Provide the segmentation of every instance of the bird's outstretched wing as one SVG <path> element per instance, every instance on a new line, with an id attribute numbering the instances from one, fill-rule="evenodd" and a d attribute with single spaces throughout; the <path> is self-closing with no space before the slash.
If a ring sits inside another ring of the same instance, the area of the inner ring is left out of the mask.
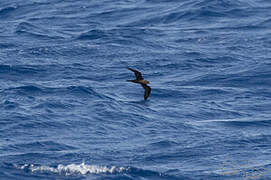
<path id="1" fill-rule="evenodd" d="M 151 92 L 151 88 L 147 85 L 145 84 L 141 84 L 141 85 L 144 89 L 145 90 L 144 97 L 145 100 L 148 98 Z"/>
<path id="2" fill-rule="evenodd" d="M 134 69 L 128 67 L 129 70 L 133 71 L 136 77 L 136 80 L 143 80 L 144 79 L 141 74 L 142 73 Z"/>

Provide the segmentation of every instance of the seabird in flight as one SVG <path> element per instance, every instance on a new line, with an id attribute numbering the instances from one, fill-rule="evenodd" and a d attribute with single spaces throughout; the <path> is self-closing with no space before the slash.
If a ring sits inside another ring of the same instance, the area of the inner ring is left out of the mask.
<path id="1" fill-rule="evenodd" d="M 147 84 L 151 83 L 149 81 L 145 80 L 144 79 L 141 74 L 142 73 L 134 69 L 128 67 L 128 69 L 135 73 L 136 79 L 134 80 L 127 80 L 127 81 L 135 83 L 137 83 L 141 84 L 141 85 L 144 89 L 145 90 L 144 97 L 145 101 L 148 98 L 151 92 L 151 89 Z"/>

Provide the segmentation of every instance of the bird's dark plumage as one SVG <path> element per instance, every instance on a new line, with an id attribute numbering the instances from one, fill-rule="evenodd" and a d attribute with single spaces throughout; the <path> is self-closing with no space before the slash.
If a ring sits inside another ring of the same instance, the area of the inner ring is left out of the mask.
<path id="1" fill-rule="evenodd" d="M 146 84 L 149 84 L 149 81 L 145 80 L 144 79 L 141 74 L 142 73 L 134 69 L 128 67 L 128 69 L 132 71 L 132 73 L 133 71 L 136 77 L 136 80 L 127 80 L 127 81 L 141 84 L 141 85 L 144 89 L 145 90 L 144 97 L 145 101 L 148 98 L 151 92 L 151 88 Z"/>
<path id="2" fill-rule="evenodd" d="M 147 85 L 145 84 L 141 84 L 141 86 L 145 89 L 144 96 L 145 101 L 149 96 L 151 92 L 151 88 Z"/>
<path id="3" fill-rule="evenodd" d="M 134 69 L 128 67 L 129 70 L 133 71 L 136 77 L 136 80 L 143 80 L 144 79 L 141 74 L 142 73 Z"/>

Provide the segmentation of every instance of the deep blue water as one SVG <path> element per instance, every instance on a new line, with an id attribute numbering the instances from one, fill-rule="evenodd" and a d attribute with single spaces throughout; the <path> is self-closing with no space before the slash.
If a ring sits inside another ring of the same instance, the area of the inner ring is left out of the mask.
<path id="1" fill-rule="evenodd" d="M 43 179 L 136 180 L 172 180 L 271 179 L 271 37 L 271 1 L 267 0 L 136 0 L 75 0 L 0 0 L 0 180 L 24 179 L 37 180 Z M 143 87 L 125 81 L 134 78 L 133 73 L 126 69 L 127 66 L 140 70 L 145 78 L 151 82 L 152 93 L 146 102 L 143 98 Z"/>

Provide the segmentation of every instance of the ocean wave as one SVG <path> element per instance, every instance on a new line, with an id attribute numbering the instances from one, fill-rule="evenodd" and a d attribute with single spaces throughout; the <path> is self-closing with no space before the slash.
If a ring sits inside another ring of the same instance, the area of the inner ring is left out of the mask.
<path id="1" fill-rule="evenodd" d="M 250 4 L 243 1 L 239 1 L 217 0 L 212 0 L 190 1 L 185 1 L 181 3 L 173 2 L 171 4 L 176 6 L 158 6 L 167 1 L 154 1 L 150 0 L 145 2 L 148 4 L 153 4 L 158 7 L 155 9 L 148 9 L 144 11 L 147 11 L 149 15 L 141 18 L 140 19 L 140 15 L 137 21 L 127 23 L 128 26 L 139 26 L 154 25 L 183 24 L 187 22 L 193 23 L 197 22 L 197 23 L 203 20 L 207 23 L 216 21 L 222 18 L 228 17 L 229 18 L 237 17 L 241 17 L 249 11 L 246 10 L 252 6 Z"/>
<path id="2" fill-rule="evenodd" d="M 150 147 L 153 148 L 169 148 L 179 145 L 178 143 L 172 140 L 173 141 L 167 140 L 162 140 L 160 141 L 154 142 L 150 144 Z"/>
<path id="3" fill-rule="evenodd" d="M 191 179 L 187 176 L 182 175 L 176 176 L 165 173 L 157 172 L 159 171 L 146 170 L 141 168 L 131 167 L 104 166 L 96 165 L 88 165 L 84 163 L 79 164 L 70 164 L 66 165 L 60 164 L 56 166 L 39 165 L 31 164 L 22 164 L 24 165 L 17 164 L 13 164 L 13 167 L 19 170 L 24 170 L 22 171 L 34 173 L 38 175 L 46 174 L 50 176 L 52 174 L 57 174 L 61 176 L 71 177 L 82 176 L 86 177 L 93 175 L 100 175 L 100 178 L 96 178 L 99 179 L 109 178 L 112 179 L 136 179 L 134 180 L 141 179 L 149 179 L 164 180 L 169 179 L 173 180 L 184 179 Z"/>
<path id="4" fill-rule="evenodd" d="M 7 74 L 7 73 L 14 74 L 12 73 L 31 74 L 36 74 L 36 73 L 41 71 L 41 69 L 39 68 L 37 68 L 33 66 L 22 66 L 18 65 L 14 66 L 8 65 L 0 65 L 0 73 Z"/>
<path id="5" fill-rule="evenodd" d="M 11 110 L 16 108 L 19 107 L 20 104 L 19 103 L 7 100 L 6 100 L 2 103 L 0 103 L 4 108 L 6 110 Z"/>
<path id="6" fill-rule="evenodd" d="M 4 7 L 2 10 L 0 8 L 0 20 L 1 18 L 1 14 L 3 15 L 3 19 L 6 20 L 20 20 L 27 19 L 27 17 L 36 16 L 37 16 L 41 15 L 40 10 L 42 13 L 42 7 L 46 8 L 50 3 L 44 2 L 31 1 L 23 2 L 18 1 L 14 2 L 13 2 L 10 1 L 0 5 Z M 46 9 L 45 11 L 47 11 Z"/>
<path id="7" fill-rule="evenodd" d="M 58 151 L 71 150 L 75 150 L 76 148 L 72 146 L 67 145 L 62 143 L 58 143 L 51 141 L 39 141 L 37 142 L 25 143 L 9 145 L 8 147 L 5 147 L 5 150 L 11 152 L 13 151 L 18 152 L 27 152 L 29 151 L 33 153 L 33 152 L 37 152 L 41 151 L 45 152 L 46 151 Z"/>
<path id="8" fill-rule="evenodd" d="M 5 19 L 9 17 L 10 15 L 11 17 L 12 12 L 16 10 L 16 7 L 7 7 L 0 9 L 0 19 Z"/>
<path id="9" fill-rule="evenodd" d="M 120 28 L 100 29 L 92 29 L 86 32 L 80 33 L 77 38 L 77 40 L 91 41 L 95 41 L 102 44 L 107 43 L 112 45 L 112 47 L 119 48 L 118 46 L 123 45 L 128 46 L 126 47 L 141 48 L 143 47 L 155 50 L 162 48 L 166 48 L 162 45 L 160 44 L 152 43 L 148 38 L 144 38 L 151 35 L 156 36 L 162 36 L 161 31 L 155 29 L 143 28 L 135 28 L 124 27 Z M 101 48 L 98 49 L 101 50 Z"/>
<path id="10" fill-rule="evenodd" d="M 271 125 L 271 120 L 267 118 L 263 117 L 252 117 L 254 118 L 247 117 L 243 118 L 242 116 L 238 118 L 220 119 L 202 120 L 195 123 L 199 125 L 202 123 L 213 123 L 222 124 L 227 126 L 238 127 L 270 127 Z"/>
<path id="11" fill-rule="evenodd" d="M 10 93 L 11 92 L 18 95 L 28 95 L 35 96 L 40 95 L 40 96 L 44 95 L 53 94 L 57 95 L 58 94 L 67 94 L 80 97 L 88 97 L 86 96 L 100 98 L 105 97 L 105 96 L 95 90 L 91 87 L 83 86 L 74 86 L 54 87 L 49 87 L 37 85 L 22 85 L 24 86 L 12 87 L 2 90 L 2 92 Z M 51 105 L 55 106 L 52 104 L 51 104 Z"/>
<path id="12" fill-rule="evenodd" d="M 34 85 L 27 85 L 23 86 L 16 87 L 12 88 L 14 87 L 4 90 L 5 91 L 15 92 L 13 93 L 17 94 L 17 93 L 22 95 L 26 94 L 30 94 L 34 95 L 34 94 L 38 95 L 36 94 L 40 94 L 44 91 L 41 90 L 43 89 L 39 87 Z"/>
<path id="13" fill-rule="evenodd" d="M 267 66 L 263 65 L 259 66 L 261 67 L 254 67 L 253 69 L 243 68 L 239 68 L 237 69 L 233 67 L 224 70 L 224 73 L 218 72 L 217 73 L 214 69 L 212 73 L 204 74 L 203 74 L 192 79 L 191 78 L 189 82 L 185 82 L 184 85 L 190 85 L 194 84 L 201 85 L 215 86 L 222 87 L 237 87 L 241 88 L 260 87 L 269 87 L 270 85 L 270 80 L 271 74 L 267 70 Z M 208 63 L 210 62 L 204 62 L 204 64 Z M 224 63 L 223 61 L 222 66 Z M 247 65 L 244 66 L 248 66 L 248 63 Z"/>
<path id="14" fill-rule="evenodd" d="M 193 7 L 206 8 L 212 9 L 225 10 L 236 8 L 241 8 L 248 7 L 252 6 L 249 3 L 249 2 L 238 0 L 234 1 L 228 0 L 202 0 L 200 1 L 192 1 L 190 2 L 194 2 Z"/>
<path id="15" fill-rule="evenodd" d="M 112 166 L 105 166 L 89 165 L 82 163 L 80 164 L 74 164 L 64 165 L 60 164 L 56 167 L 47 166 L 43 165 L 39 165 L 29 164 L 20 165 L 14 164 L 14 167 L 18 169 L 23 169 L 21 170 L 29 171 L 35 173 L 54 173 L 61 174 L 69 176 L 70 175 L 75 175 L 82 174 L 80 175 L 93 174 L 110 174 L 121 173 L 129 170 L 129 168 Z"/>
<path id="16" fill-rule="evenodd" d="M 56 35 L 56 33 L 50 30 L 42 28 L 42 27 L 35 25 L 32 24 L 28 22 L 22 22 L 17 25 L 15 33 L 19 34 L 20 35 L 24 35 L 39 39 L 39 40 L 44 39 L 62 39 L 62 37 L 58 35 Z"/>
<path id="17" fill-rule="evenodd" d="M 4 42 L 6 43 L 1 42 L 0 44 L 0 48 L 3 49 L 7 48 L 8 49 L 17 47 L 18 46 L 14 44 L 9 42 Z"/>
<path id="18" fill-rule="evenodd" d="M 80 40 L 93 40 L 97 39 L 104 38 L 107 36 L 104 32 L 105 31 L 97 30 L 90 30 L 90 31 L 83 33 L 77 38 Z"/>

